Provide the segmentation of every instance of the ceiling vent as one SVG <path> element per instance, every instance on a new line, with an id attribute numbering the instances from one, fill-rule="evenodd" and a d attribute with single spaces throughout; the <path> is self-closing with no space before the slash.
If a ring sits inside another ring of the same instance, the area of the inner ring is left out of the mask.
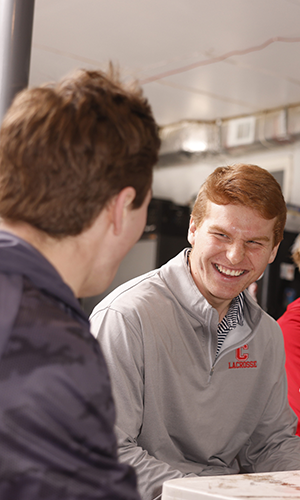
<path id="1" fill-rule="evenodd" d="M 255 141 L 255 129 L 256 117 L 252 116 L 242 118 L 230 120 L 228 124 L 227 141 L 227 146 L 232 147 L 251 144 Z"/>
<path id="2" fill-rule="evenodd" d="M 192 121 L 188 120 L 162 127 L 160 133 L 162 143 L 158 165 L 162 166 L 173 165 L 179 163 L 186 163 L 187 159 L 192 159 L 197 161 L 201 158 L 211 155 L 226 154 L 232 155 L 243 154 L 255 149 L 270 148 L 280 145 L 290 144 L 300 139 L 300 104 L 295 104 L 288 107 L 261 112 L 254 115 L 245 116 L 211 122 Z"/>

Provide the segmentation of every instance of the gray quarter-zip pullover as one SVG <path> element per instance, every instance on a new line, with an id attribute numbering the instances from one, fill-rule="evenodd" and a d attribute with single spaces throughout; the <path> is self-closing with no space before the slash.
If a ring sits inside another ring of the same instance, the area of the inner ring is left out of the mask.
<path id="1" fill-rule="evenodd" d="M 163 481 L 192 474 L 206 475 L 231 474 L 241 471 L 254 472 L 300 469 L 300 438 L 294 435 L 296 419 L 287 402 L 286 378 L 284 368 L 284 351 L 282 334 L 278 324 L 255 303 L 246 291 L 245 296 L 243 325 L 238 325 L 228 333 L 217 356 L 215 356 L 218 314 L 200 293 L 189 271 L 184 251 L 160 268 L 130 281 L 113 292 L 96 307 L 91 316 L 92 333 L 98 337 L 109 367 L 117 411 L 117 430 L 120 458 L 134 466 L 137 472 L 139 488 L 143 500 L 152 500 L 160 492 Z"/>

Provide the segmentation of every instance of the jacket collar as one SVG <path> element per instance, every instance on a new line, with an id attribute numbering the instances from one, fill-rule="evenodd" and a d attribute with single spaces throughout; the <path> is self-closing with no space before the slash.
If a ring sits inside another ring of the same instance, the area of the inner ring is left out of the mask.
<path id="1" fill-rule="evenodd" d="M 172 292 L 183 308 L 187 310 L 189 314 L 202 321 L 207 322 L 208 318 L 212 313 L 217 315 L 216 311 L 206 300 L 199 290 L 192 277 L 187 261 L 187 254 L 191 249 L 186 248 L 161 268 L 161 272 L 164 280 Z M 244 315 L 249 323 L 253 325 L 257 323 L 261 317 L 262 311 L 259 305 L 251 298 L 249 293 L 245 291 L 245 298 Z"/>
<path id="2" fill-rule="evenodd" d="M 0 273 L 16 275 L 24 275 L 39 289 L 53 296 L 70 308 L 80 317 L 81 321 L 88 323 L 88 319 L 82 310 L 78 301 L 74 295 L 70 287 L 64 282 L 59 274 L 50 262 L 35 248 L 27 242 L 20 238 L 6 231 L 0 231 Z"/>

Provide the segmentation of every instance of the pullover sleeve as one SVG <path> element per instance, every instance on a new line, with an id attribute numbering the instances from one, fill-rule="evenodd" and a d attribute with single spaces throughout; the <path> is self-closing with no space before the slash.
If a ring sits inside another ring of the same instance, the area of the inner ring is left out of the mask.
<path id="1" fill-rule="evenodd" d="M 127 462 L 135 468 L 137 475 L 139 491 L 143 500 L 152 500 L 160 496 L 163 482 L 170 479 L 191 476 L 196 476 L 196 474 L 185 474 L 151 455 L 138 444 L 138 439 L 143 423 L 144 401 L 144 362 L 143 339 L 141 334 L 129 319 L 124 317 L 121 313 L 111 308 L 99 311 L 91 317 L 91 324 L 92 332 L 98 339 L 106 359 L 110 374 L 117 413 L 116 433 L 118 438 L 119 456 L 122 462 Z"/>

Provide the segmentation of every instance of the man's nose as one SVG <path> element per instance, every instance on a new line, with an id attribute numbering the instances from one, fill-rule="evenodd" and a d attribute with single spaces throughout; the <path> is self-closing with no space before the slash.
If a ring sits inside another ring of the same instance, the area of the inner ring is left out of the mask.
<path id="1" fill-rule="evenodd" d="M 243 242 L 235 242 L 230 244 L 227 250 L 226 255 L 231 264 L 235 265 L 241 263 L 244 258 L 245 254 L 245 250 Z"/>

